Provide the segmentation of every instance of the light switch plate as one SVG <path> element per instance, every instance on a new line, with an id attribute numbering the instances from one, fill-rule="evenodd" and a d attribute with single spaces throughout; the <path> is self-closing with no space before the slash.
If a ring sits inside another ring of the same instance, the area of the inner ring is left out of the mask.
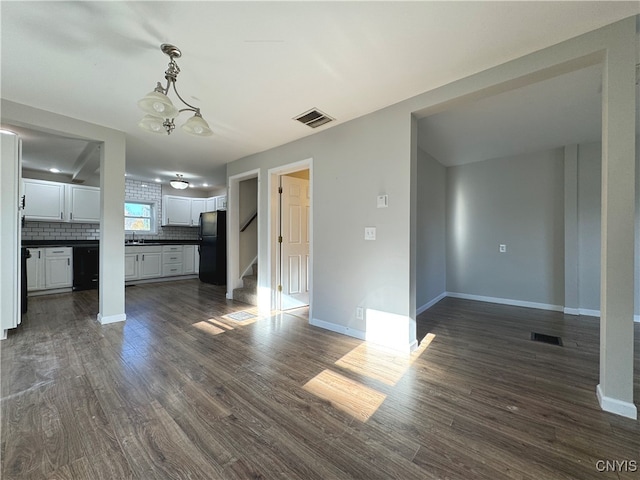
<path id="1" fill-rule="evenodd" d="M 377 198 L 377 208 L 387 208 L 388 206 L 388 195 L 379 195 Z"/>
<path id="2" fill-rule="evenodd" d="M 376 227 L 365 227 L 364 238 L 366 240 L 376 240 Z"/>
<path id="3" fill-rule="evenodd" d="M 499 252 L 501 253 L 505 253 L 506 251 L 506 245 L 504 244 L 500 244 L 499 247 Z"/>

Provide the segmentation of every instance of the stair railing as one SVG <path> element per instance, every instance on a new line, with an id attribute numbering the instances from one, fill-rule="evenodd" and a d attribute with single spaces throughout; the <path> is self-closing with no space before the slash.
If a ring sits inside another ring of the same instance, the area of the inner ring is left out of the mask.
<path id="1" fill-rule="evenodd" d="M 249 226 L 257 217 L 257 209 L 243 225 L 240 229 L 240 232 L 244 232 Z"/>

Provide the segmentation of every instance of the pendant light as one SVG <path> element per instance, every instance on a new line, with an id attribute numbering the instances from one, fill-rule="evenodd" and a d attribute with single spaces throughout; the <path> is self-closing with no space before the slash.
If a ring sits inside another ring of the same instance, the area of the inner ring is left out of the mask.
<path id="1" fill-rule="evenodd" d="M 152 133 L 165 133 L 170 134 L 175 128 L 174 120 L 181 112 L 188 111 L 194 112 L 193 117 L 189 118 L 181 128 L 187 133 L 196 136 L 211 136 L 213 132 L 200 113 L 200 109 L 189 104 L 181 97 L 176 88 L 176 82 L 180 69 L 174 59 L 181 57 L 181 51 L 175 46 L 168 44 L 161 44 L 161 50 L 171 58 L 165 73 L 165 78 L 167 82 L 165 87 L 159 82 L 154 90 L 138 101 L 138 105 L 146 114 L 138 124 L 143 129 Z M 167 95 L 172 87 L 178 98 L 187 108 L 178 109 Z"/>

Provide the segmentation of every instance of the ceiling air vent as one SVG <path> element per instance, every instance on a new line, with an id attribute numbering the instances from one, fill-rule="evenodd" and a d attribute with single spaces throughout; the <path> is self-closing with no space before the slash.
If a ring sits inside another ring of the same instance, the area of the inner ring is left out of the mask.
<path id="1" fill-rule="evenodd" d="M 336 120 L 331 117 L 317 109 L 313 109 L 303 113 L 296 117 L 294 119 L 312 128 L 316 128 L 329 122 Z"/>

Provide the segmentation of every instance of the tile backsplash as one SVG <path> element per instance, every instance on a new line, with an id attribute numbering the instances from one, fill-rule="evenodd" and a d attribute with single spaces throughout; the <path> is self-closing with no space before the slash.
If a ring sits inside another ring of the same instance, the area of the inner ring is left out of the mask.
<path id="1" fill-rule="evenodd" d="M 155 203 L 158 229 L 158 233 L 154 235 L 136 235 L 136 237 L 152 240 L 198 240 L 198 229 L 194 227 L 177 227 L 173 226 L 165 227 L 160 226 L 162 217 L 162 201 L 161 185 L 154 183 L 125 179 L 125 199 L 130 200 L 140 200 Z M 22 231 L 22 240 L 99 240 L 99 224 L 27 221 Z M 130 234 L 124 236 L 130 239 Z"/>

